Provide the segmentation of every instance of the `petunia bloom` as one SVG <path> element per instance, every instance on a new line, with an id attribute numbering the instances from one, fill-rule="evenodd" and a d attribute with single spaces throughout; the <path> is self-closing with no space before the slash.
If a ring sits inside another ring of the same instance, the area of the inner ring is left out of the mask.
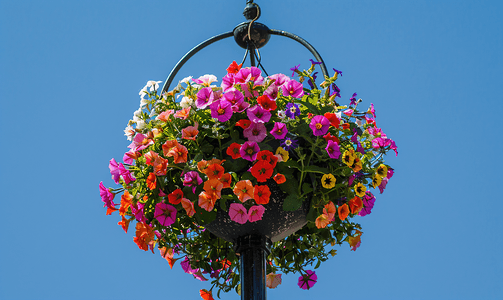
<path id="1" fill-rule="evenodd" d="M 229 120 L 232 116 L 233 115 L 232 104 L 229 102 L 225 100 L 220 100 L 213 102 L 210 106 L 211 112 L 211 116 L 216 119 L 220 122 L 225 122 Z"/>
<path id="2" fill-rule="evenodd" d="M 334 175 L 332 174 L 325 174 L 322 176 L 321 183 L 322 181 L 322 186 L 327 189 L 331 189 L 331 188 L 335 187 L 336 179 Z"/>
<path id="3" fill-rule="evenodd" d="M 266 286 L 269 288 L 276 288 L 280 283 L 281 285 L 282 281 L 281 275 L 283 274 L 278 274 L 270 273 L 266 275 Z"/>
<path id="4" fill-rule="evenodd" d="M 285 113 L 289 118 L 294 119 L 299 116 L 300 116 L 300 109 L 298 105 L 294 103 L 288 103 L 285 108 Z"/>
<path id="5" fill-rule="evenodd" d="M 274 181 L 278 184 L 281 184 L 285 182 L 286 182 L 286 178 L 283 174 L 278 173 L 273 177 Z"/>
<path id="6" fill-rule="evenodd" d="M 308 289 L 312 288 L 317 281 L 317 276 L 314 271 L 308 270 L 307 269 L 306 273 L 298 278 L 298 286 L 303 289 Z"/>
<path id="7" fill-rule="evenodd" d="M 245 224 L 248 220 L 248 214 L 245 207 L 240 203 L 232 203 L 229 208 L 229 215 L 231 219 L 232 220 L 240 224 Z"/>
<path id="8" fill-rule="evenodd" d="M 205 289 L 202 289 L 198 292 L 200 292 L 200 295 L 203 300 L 214 300 L 214 298 L 212 296 L 212 292 L 211 290 L 209 291 Z"/>
<path id="9" fill-rule="evenodd" d="M 288 150 L 286 151 L 292 150 L 298 147 L 297 140 L 287 137 L 281 142 L 280 146 L 286 150 Z"/>
<path id="10" fill-rule="evenodd" d="M 344 204 L 338 207 L 338 214 L 341 221 L 345 220 L 349 214 L 349 208 L 347 204 Z"/>
<path id="11" fill-rule="evenodd" d="M 240 149 L 240 154 L 242 158 L 247 160 L 249 161 L 253 161 L 255 160 L 260 149 L 257 143 L 253 141 L 248 141 L 243 144 Z"/>
<path id="12" fill-rule="evenodd" d="M 272 176 L 274 168 L 268 161 L 263 160 L 259 160 L 252 166 L 251 171 L 250 169 L 252 175 L 256 178 L 258 182 L 265 182 Z"/>
<path id="13" fill-rule="evenodd" d="M 188 199 L 186 198 L 182 198 L 181 201 L 182 206 L 185 210 L 188 216 L 191 217 L 195 214 L 195 212 L 194 203 Z"/>
<path id="14" fill-rule="evenodd" d="M 316 115 L 318 116 L 313 117 L 311 121 L 309 126 L 312 130 L 313 131 L 313 135 L 318 136 L 322 136 L 326 134 L 327 133 L 330 126 L 330 123 L 328 119 L 321 115 Z"/>
<path id="15" fill-rule="evenodd" d="M 186 128 L 182 129 L 182 138 L 185 139 L 191 140 L 195 140 L 195 139 L 199 132 L 198 129 L 198 123 L 196 122 L 194 126 L 187 126 Z"/>
<path id="16" fill-rule="evenodd" d="M 199 109 L 204 109 L 213 102 L 214 98 L 213 90 L 209 87 L 204 87 L 206 88 L 203 88 L 197 93 L 196 106 Z"/>
<path id="17" fill-rule="evenodd" d="M 266 185 L 257 185 L 255 186 L 254 187 L 254 198 L 256 203 L 259 204 L 268 204 L 270 199 L 271 193 L 271 192 L 268 186 Z"/>
<path id="18" fill-rule="evenodd" d="M 302 83 L 300 83 L 293 79 L 284 83 L 281 87 L 283 96 L 287 97 L 291 96 L 295 98 L 299 98 L 303 96 L 304 94 Z"/>
<path id="19" fill-rule="evenodd" d="M 241 157 L 240 152 L 241 145 L 237 143 L 233 143 L 227 148 L 226 153 L 232 157 L 232 159 L 236 159 Z"/>
<path id="20" fill-rule="evenodd" d="M 284 139 L 287 133 L 288 133 L 288 128 L 287 130 L 286 124 L 279 122 L 275 122 L 273 127 L 271 131 L 270 130 L 270 134 L 274 136 L 275 139 Z"/>
<path id="21" fill-rule="evenodd" d="M 351 214 L 356 214 L 360 212 L 360 211 L 363 207 L 363 201 L 357 196 L 356 196 L 350 200 L 349 203 Z"/>
<path id="22" fill-rule="evenodd" d="M 115 194 L 111 193 L 109 189 L 106 188 L 103 184 L 103 182 L 100 182 L 99 186 L 100 194 L 101 197 L 103 202 L 104 202 L 104 206 L 108 207 L 109 208 L 115 208 L 115 204 L 116 205 L 113 201 Z"/>
<path id="23" fill-rule="evenodd" d="M 190 171 L 184 174 L 184 178 L 183 185 L 186 186 L 192 187 L 192 192 L 195 193 L 196 187 L 200 185 L 203 181 L 199 175 L 199 173 L 195 171 Z"/>
<path id="24" fill-rule="evenodd" d="M 339 145 L 335 142 L 329 139 L 327 147 L 325 149 L 327 152 L 330 158 L 334 159 L 338 159 L 340 156 L 340 150 Z"/>
<path id="25" fill-rule="evenodd" d="M 243 131 L 243 135 L 251 142 L 254 142 L 259 143 L 263 141 L 267 135 L 267 131 L 265 126 L 264 123 L 257 122 L 253 121 L 250 126 Z"/>
<path id="26" fill-rule="evenodd" d="M 247 115 L 250 121 L 253 122 L 262 123 L 266 123 L 270 120 L 271 116 L 271 112 L 265 109 L 261 106 L 260 105 L 256 105 L 251 108 L 247 109 Z"/>
<path id="27" fill-rule="evenodd" d="M 212 211 L 216 202 L 217 198 L 212 195 L 209 194 L 205 191 L 204 191 L 200 193 L 198 197 L 198 205 L 202 208 L 209 212 L 210 211 Z"/>
<path id="28" fill-rule="evenodd" d="M 173 224 L 176 220 L 176 215 L 177 211 L 176 208 L 171 205 L 167 204 L 160 202 L 162 203 L 157 203 L 155 209 L 154 213 L 154 217 L 158 220 L 161 225 L 165 226 L 169 226 Z"/>
<path id="29" fill-rule="evenodd" d="M 265 210 L 264 206 L 260 205 L 255 205 L 251 207 L 248 212 L 248 219 L 250 222 L 254 222 L 262 220 L 263 215 Z"/>
<path id="30" fill-rule="evenodd" d="M 257 98 L 257 103 L 264 109 L 268 111 L 274 111 L 277 107 L 276 102 L 266 95 L 262 95 Z"/>
<path id="31" fill-rule="evenodd" d="M 184 198 L 184 195 L 182 190 L 180 189 L 176 189 L 168 195 L 169 204 L 170 203 L 175 205 L 180 203 L 182 198 Z"/>
<path id="32" fill-rule="evenodd" d="M 254 187 L 251 182 L 250 180 L 242 180 L 238 182 L 237 182 L 235 186 L 233 191 L 240 201 L 243 202 L 247 201 L 249 199 L 253 199 L 254 195 Z"/>

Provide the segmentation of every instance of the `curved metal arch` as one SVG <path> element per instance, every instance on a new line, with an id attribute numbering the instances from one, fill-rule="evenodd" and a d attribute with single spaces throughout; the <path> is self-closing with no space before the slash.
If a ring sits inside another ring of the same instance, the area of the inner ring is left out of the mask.
<path id="1" fill-rule="evenodd" d="M 162 94 L 167 91 L 174 78 L 183 65 L 195 54 L 199 51 L 213 43 L 226 38 L 233 36 L 233 32 L 228 32 L 213 37 L 202 42 L 193 48 L 182 57 L 175 66 L 170 73 L 161 91 Z M 305 40 L 297 35 L 281 30 L 270 29 L 269 32 L 271 34 L 288 37 L 300 43 L 311 52 L 318 62 L 321 62 L 320 66 L 322 70 L 323 76 L 329 76 L 326 66 L 323 60 L 320 55 L 314 47 Z"/>

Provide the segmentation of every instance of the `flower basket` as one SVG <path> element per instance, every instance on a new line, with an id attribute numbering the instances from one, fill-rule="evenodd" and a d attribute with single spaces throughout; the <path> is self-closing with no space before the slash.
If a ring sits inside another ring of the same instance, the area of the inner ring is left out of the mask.
<path id="1" fill-rule="evenodd" d="M 369 190 L 378 188 L 381 194 L 395 171 L 384 163 L 384 155 L 391 150 L 397 152 L 395 142 L 387 137 L 376 124 L 374 106 L 360 111 L 361 101 L 354 93 L 347 105 L 339 105 L 340 91 L 335 82 L 343 73 L 335 69 L 332 77 L 326 76 L 320 86 L 316 84 L 316 62 L 312 62 L 311 67 L 304 71 L 293 68 L 294 79 L 280 73 L 264 78 L 257 67 L 243 68 L 234 62 L 229 67 L 219 87 L 215 75 L 205 75 L 195 79 L 189 77 L 182 80 L 174 90 L 158 95 L 158 82 L 150 81 L 140 92 L 140 106 L 126 127 L 125 134 L 131 142 L 121 164 L 111 159 L 109 166 L 114 181 L 121 188 L 107 188 L 100 182 L 100 194 L 109 215 L 117 211 L 121 217 L 119 225 L 127 232 L 132 222 L 136 221 L 134 242 L 144 251 L 157 249 L 172 267 L 179 260 L 184 271 L 203 281 L 211 281 L 211 289 L 200 291 L 203 297 L 210 297 L 213 289 L 220 291 L 240 290 L 239 258 L 234 245 L 245 235 L 267 240 L 267 286 L 274 289 L 281 281 L 281 273 L 300 272 L 299 287 L 309 290 L 317 280 L 313 270 L 336 253 L 335 246 L 347 242 L 353 251 L 359 247 L 363 233 L 360 225 L 352 221 L 355 216 L 363 217 L 371 212 L 376 197 Z M 114 203 L 116 195 L 121 193 L 120 203 Z"/>

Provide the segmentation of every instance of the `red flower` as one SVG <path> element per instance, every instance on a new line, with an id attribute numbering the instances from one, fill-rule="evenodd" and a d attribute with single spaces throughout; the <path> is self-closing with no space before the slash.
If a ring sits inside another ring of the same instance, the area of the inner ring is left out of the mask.
<path id="1" fill-rule="evenodd" d="M 266 185 L 256 185 L 254 188 L 254 197 L 256 204 L 268 204 L 268 203 L 270 199 L 271 192 L 268 186 Z"/>
<path id="2" fill-rule="evenodd" d="M 237 65 L 236 61 L 233 61 L 226 70 L 228 73 L 232 73 L 234 74 L 239 73 L 237 72 L 241 69 L 242 65 L 242 64 Z"/>
<path id="3" fill-rule="evenodd" d="M 344 204 L 338 207 L 338 214 L 341 221 L 346 219 L 349 214 L 349 209 L 347 204 Z"/>
<path id="4" fill-rule="evenodd" d="M 224 173 L 224 169 L 220 164 L 214 163 L 212 164 L 210 164 L 204 171 L 204 172 L 208 177 L 208 179 L 219 179 Z"/>
<path id="5" fill-rule="evenodd" d="M 251 169 L 251 171 L 252 175 L 256 178 L 258 182 L 266 182 L 272 175 L 273 171 L 273 167 L 268 161 L 262 160 L 258 160 Z"/>
<path id="6" fill-rule="evenodd" d="M 260 161 L 261 160 L 267 161 L 268 163 L 272 165 L 273 169 L 275 167 L 278 160 L 278 157 L 274 155 L 271 151 L 266 150 L 262 150 L 257 153 L 257 155 L 256 159 Z"/>
<path id="7" fill-rule="evenodd" d="M 352 214 L 355 214 L 359 212 L 363 207 L 363 201 L 357 196 L 356 196 L 349 201 L 349 206 Z"/>
<path id="8" fill-rule="evenodd" d="M 238 126 L 244 129 L 248 128 L 250 126 L 251 122 L 250 120 L 246 119 L 243 119 L 239 120 L 236 124 L 236 126 Z"/>
<path id="9" fill-rule="evenodd" d="M 272 111 L 276 109 L 277 107 L 276 102 L 272 100 L 266 95 L 263 95 L 257 98 L 257 100 L 258 104 L 263 108 L 268 111 Z"/>
<path id="10" fill-rule="evenodd" d="M 241 145 L 237 143 L 233 143 L 227 148 L 226 153 L 234 159 L 240 158 L 241 156 L 239 151 L 241 147 Z"/>
<path id="11" fill-rule="evenodd" d="M 168 197 L 169 203 L 174 204 L 176 204 L 175 205 L 180 203 L 182 198 L 184 197 L 183 193 L 181 189 L 176 189 L 176 190 L 169 194 Z"/>
<path id="12" fill-rule="evenodd" d="M 322 137 L 328 142 L 329 140 L 333 140 L 331 141 L 338 143 L 336 144 L 340 144 L 340 140 L 336 136 L 332 136 L 330 132 L 327 133 L 327 134 Z"/>
<path id="13" fill-rule="evenodd" d="M 286 180 L 286 179 L 284 175 L 279 173 L 278 173 L 273 177 L 274 181 L 278 184 L 281 184 L 287 181 Z"/>
<path id="14" fill-rule="evenodd" d="M 340 124 L 340 120 L 337 116 L 336 114 L 327 112 L 327 113 L 324 114 L 324 117 L 328 119 L 330 123 L 333 127 L 338 128 Z"/>
<path id="15" fill-rule="evenodd" d="M 154 173 L 150 173 L 146 180 L 147 186 L 150 190 L 154 190 L 156 187 L 156 175 Z"/>

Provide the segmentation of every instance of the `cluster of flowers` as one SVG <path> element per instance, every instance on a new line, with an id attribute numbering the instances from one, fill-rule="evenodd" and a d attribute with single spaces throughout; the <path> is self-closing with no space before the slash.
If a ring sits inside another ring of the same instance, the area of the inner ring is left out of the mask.
<path id="1" fill-rule="evenodd" d="M 126 233 L 131 221 L 137 220 L 134 241 L 140 249 L 153 251 L 156 246 L 171 266 L 180 258 L 183 270 L 201 280 L 207 280 L 203 274 L 210 274 L 213 285 L 226 292 L 239 285 L 238 262 L 230 244 L 216 237 L 203 228 L 214 219 L 218 208 L 227 211 L 230 219 L 240 224 L 261 221 L 271 196 L 270 183 L 275 182 L 285 194 L 284 210 L 296 210 L 306 201 L 310 201 L 309 222 L 303 229 L 272 247 L 268 265 L 267 286 L 273 288 L 281 282 L 281 275 L 275 271 L 301 272 L 298 285 L 305 290 L 311 288 L 317 279 L 315 271 L 303 269 L 317 258 L 318 264 L 328 258 L 327 254 L 335 255 L 335 250 L 325 251 L 326 246 L 348 242 L 353 251 L 360 245 L 362 232 L 359 225 L 349 222 L 350 217 L 369 215 L 376 199 L 369 189 L 378 187 L 382 193 L 393 174 L 393 169 L 383 163 L 383 155 L 390 150 L 398 151 L 395 142 L 387 137 L 376 125 L 374 105 L 362 113 L 356 109 L 361 100 L 354 93 L 348 106 L 341 106 L 335 101 L 341 94 L 335 82 L 341 72 L 334 69 L 334 76 L 325 78 L 319 89 L 315 83 L 317 62 L 313 62 L 307 71 L 299 71 L 297 66 L 291 70 L 299 76 L 299 80 L 292 79 L 282 73 L 263 78 L 258 67 L 244 68 L 234 62 L 228 68 L 220 86 L 213 85 L 218 79 L 212 75 L 205 75 L 195 79 L 187 77 L 172 91 L 158 95 L 159 82 L 151 81 L 140 91 L 140 106 L 124 131 L 130 143 L 121 163 L 111 160 L 109 166 L 114 182 L 123 186 L 117 189 L 107 188 L 100 182 L 100 194 L 109 215 L 118 210 L 122 219 L 119 223 Z M 212 298 L 211 290 L 200 290 L 202 298 Z M 299 250 L 297 256 L 284 254 L 294 246 Z M 114 202 L 115 195 L 123 192 L 119 205 Z M 310 88 L 303 87 L 306 78 Z M 301 251 L 314 247 L 317 251 Z"/>

